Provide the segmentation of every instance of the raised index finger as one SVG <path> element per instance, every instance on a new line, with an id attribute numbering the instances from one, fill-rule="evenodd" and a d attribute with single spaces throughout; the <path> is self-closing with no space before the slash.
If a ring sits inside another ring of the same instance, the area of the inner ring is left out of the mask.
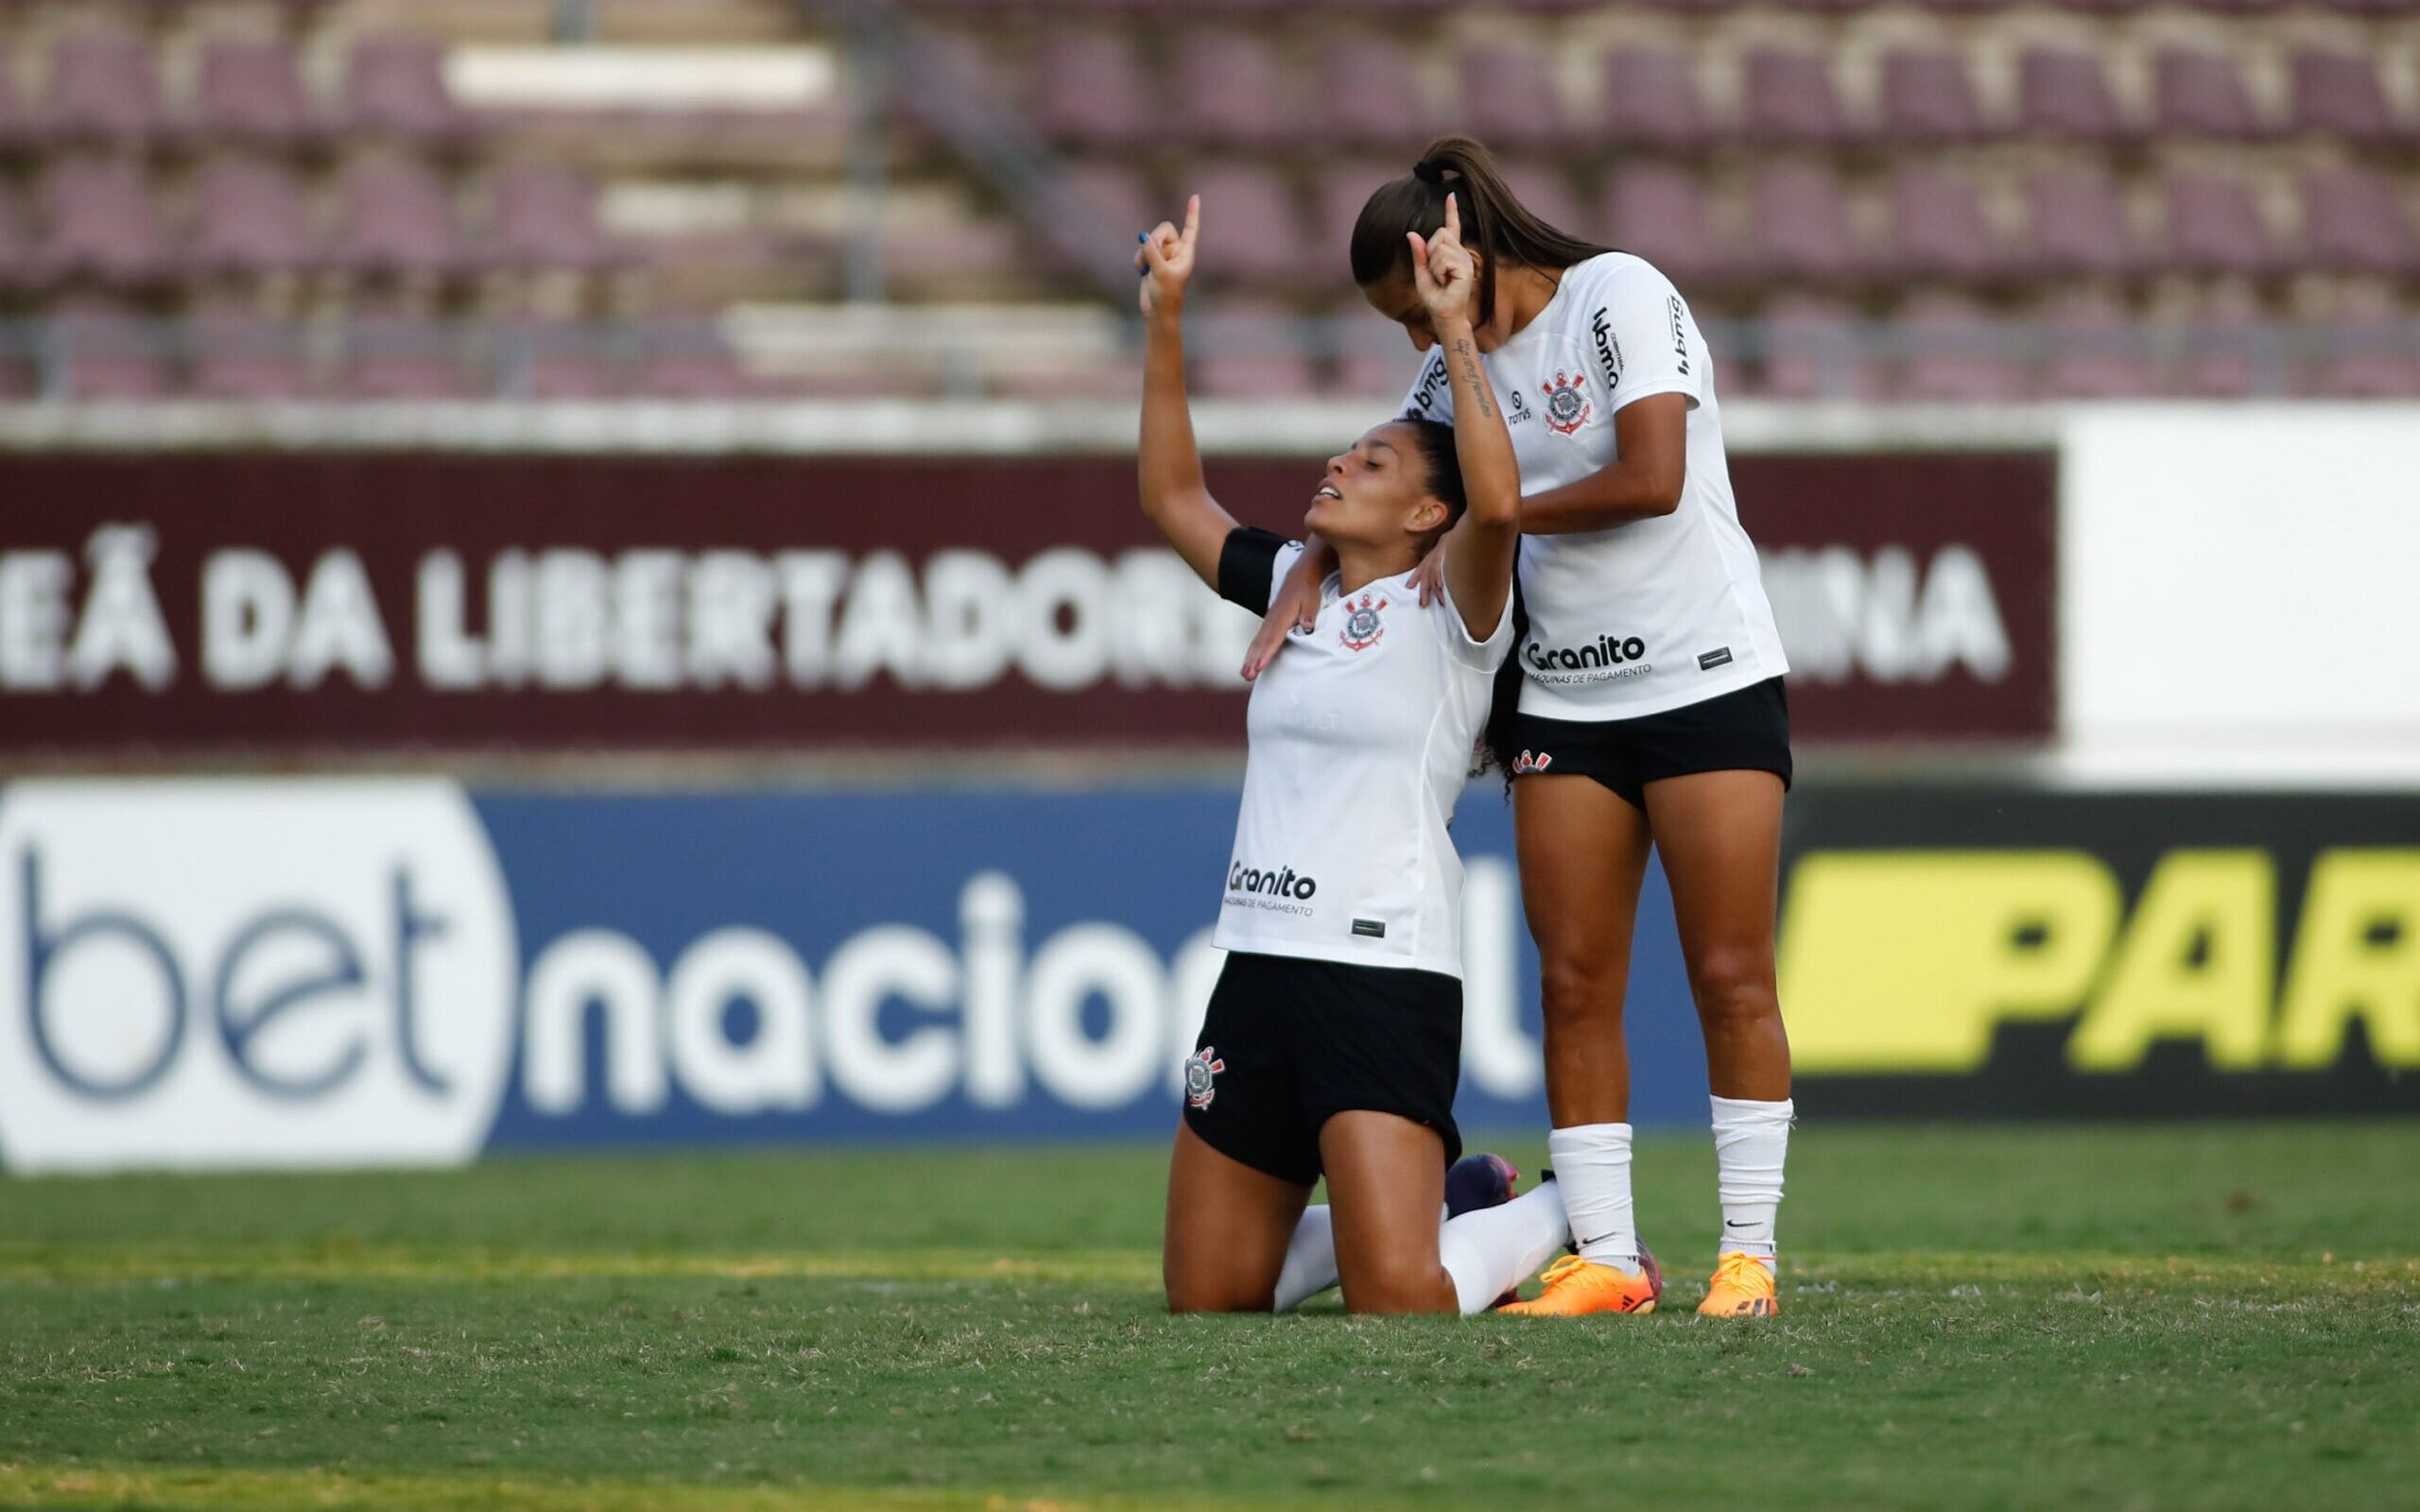
<path id="1" fill-rule="evenodd" d="M 1188 198 L 1184 224 L 1181 238 L 1181 244 L 1189 249 L 1196 243 L 1200 219 L 1200 197 L 1195 195 Z"/>
<path id="2" fill-rule="evenodd" d="M 1457 197 L 1449 192 L 1444 209 L 1444 233 L 1458 241 L 1461 230 Z"/>

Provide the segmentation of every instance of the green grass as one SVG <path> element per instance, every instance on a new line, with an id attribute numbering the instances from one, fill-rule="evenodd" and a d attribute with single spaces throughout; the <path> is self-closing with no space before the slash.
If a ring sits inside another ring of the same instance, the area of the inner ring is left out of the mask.
<path id="1" fill-rule="evenodd" d="M 1160 1150 L 994 1150 L 500 1161 L 460 1174 L 0 1181 L 0 1507 L 962 1508 L 1553 1507 L 2371 1507 L 2420 1501 L 2420 1126 L 1802 1129 L 1785 1214 L 1785 1315 L 1761 1327 L 1688 1316 L 1715 1228 L 1710 1152 L 1702 1139 L 1648 1141 L 1639 1158 L 1642 1221 L 1675 1278 L 1672 1310 L 1644 1320 L 1167 1318 L 1156 1305 Z"/>

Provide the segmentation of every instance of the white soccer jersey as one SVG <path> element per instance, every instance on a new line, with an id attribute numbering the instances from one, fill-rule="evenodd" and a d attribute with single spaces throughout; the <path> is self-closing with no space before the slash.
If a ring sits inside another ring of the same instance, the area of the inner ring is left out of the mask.
<path id="1" fill-rule="evenodd" d="M 1510 606 L 1490 639 L 1476 642 L 1446 594 L 1424 610 L 1410 576 L 1383 579 L 1345 595 L 1331 574 L 1313 632 L 1295 636 L 1257 680 L 1250 695 L 1248 763 L 1236 834 L 1214 941 L 1223 949 L 1461 975 L 1459 932 L 1463 868 L 1447 829 L 1490 709 L 1492 683 L 1512 641 Z M 1263 613 L 1303 548 L 1260 531 L 1237 530 L 1221 560 L 1220 593 Z"/>
<path id="2" fill-rule="evenodd" d="M 1519 576 L 1530 627 L 1517 654 L 1527 674 L 1520 708 L 1526 713 L 1568 720 L 1629 719 L 1694 704 L 1782 675 L 1788 667 L 1753 545 L 1738 521 L 1728 472 L 1710 355 L 1687 306 L 1665 274 L 1635 255 L 1610 251 L 1567 269 L 1553 298 L 1535 318 L 1483 360 L 1509 423 L 1526 496 L 1572 483 L 1616 461 L 1615 411 L 1642 397 L 1676 391 L 1687 397 L 1685 490 L 1674 512 L 1590 533 L 1523 537 Z M 1452 421 L 1451 388 L 1441 351 L 1432 352 L 1407 400 L 1405 414 Z"/>

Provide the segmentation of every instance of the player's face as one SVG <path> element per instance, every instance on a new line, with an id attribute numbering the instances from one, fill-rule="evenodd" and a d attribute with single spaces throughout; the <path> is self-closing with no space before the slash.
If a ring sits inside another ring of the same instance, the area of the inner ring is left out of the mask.
<path id="1" fill-rule="evenodd" d="M 1429 498 L 1425 460 L 1409 427 L 1391 424 L 1374 427 L 1363 435 L 1351 449 L 1331 458 L 1305 518 L 1305 527 L 1337 542 L 1386 544 L 1435 523 L 1428 517 L 1442 507 Z"/>
<path id="2" fill-rule="evenodd" d="M 1374 310 L 1403 327 L 1417 351 L 1425 353 L 1437 344 L 1437 336 L 1429 314 L 1420 299 L 1409 266 L 1360 288 L 1365 300 Z M 1474 325 L 1474 335 L 1480 352 L 1493 352 L 1510 334 L 1502 329 L 1508 311 L 1499 307 L 1495 319 L 1483 326 L 1478 324 L 1478 283 L 1485 277 L 1484 265 L 1474 255 L 1477 273 L 1467 313 Z"/>

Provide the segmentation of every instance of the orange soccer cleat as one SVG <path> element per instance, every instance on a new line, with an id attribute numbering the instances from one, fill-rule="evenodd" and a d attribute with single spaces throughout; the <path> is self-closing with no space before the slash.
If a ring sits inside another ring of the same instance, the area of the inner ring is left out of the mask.
<path id="1" fill-rule="evenodd" d="M 1763 1317 L 1777 1314 L 1778 1308 L 1774 1269 L 1762 1258 L 1737 1251 L 1720 1255 L 1707 1293 L 1696 1311 L 1702 1316 Z"/>
<path id="2" fill-rule="evenodd" d="M 1661 1273 L 1642 1246 L 1640 1255 L 1642 1269 L 1634 1273 L 1572 1255 L 1558 1260 L 1544 1272 L 1545 1290 L 1537 1298 L 1502 1305 L 1496 1311 L 1520 1315 L 1581 1315 L 1602 1313 L 1642 1314 L 1653 1312 L 1662 1290 Z"/>

